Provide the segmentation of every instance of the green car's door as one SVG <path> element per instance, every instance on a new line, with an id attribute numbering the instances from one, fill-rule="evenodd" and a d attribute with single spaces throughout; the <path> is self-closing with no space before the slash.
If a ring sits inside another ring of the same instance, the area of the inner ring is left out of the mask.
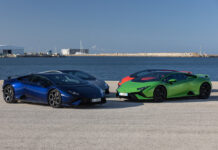
<path id="1" fill-rule="evenodd" d="M 167 98 L 178 97 L 188 96 L 187 95 L 190 90 L 189 87 L 190 80 L 188 80 L 188 76 L 186 74 L 182 73 L 174 73 L 176 74 L 172 74 L 168 76 L 165 80 L 167 89 Z M 173 82 L 170 82 L 171 81 Z"/>

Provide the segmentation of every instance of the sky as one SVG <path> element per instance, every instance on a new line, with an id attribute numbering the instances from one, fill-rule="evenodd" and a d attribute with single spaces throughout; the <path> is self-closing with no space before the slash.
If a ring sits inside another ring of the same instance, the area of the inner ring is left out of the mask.
<path id="1" fill-rule="evenodd" d="M 138 52 L 203 52 L 211 54 L 218 53 L 218 0 L 0 0 L 0 45 L 8 45 L 23 46 L 27 52 L 37 52 L 46 51 L 51 49 L 55 51 L 59 52 L 61 48 L 80 48 L 80 40 L 82 41 L 83 47 L 91 50 L 91 53 L 102 53 L 125 52 L 131 53 Z"/>

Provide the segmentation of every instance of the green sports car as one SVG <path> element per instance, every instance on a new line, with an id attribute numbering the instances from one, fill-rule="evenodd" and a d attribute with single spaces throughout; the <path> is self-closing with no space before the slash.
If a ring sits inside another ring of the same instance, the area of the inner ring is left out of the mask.
<path id="1" fill-rule="evenodd" d="M 211 91 L 212 84 L 208 75 L 202 74 L 194 74 L 181 72 L 167 71 L 163 71 L 153 70 L 155 71 L 150 71 L 141 76 L 130 81 L 128 81 L 122 84 L 117 90 L 117 96 L 121 98 L 126 98 L 132 100 L 141 100 L 152 99 L 156 102 L 161 102 L 169 98 L 175 98 L 192 96 L 196 96 L 200 98 L 201 99 L 205 99 L 209 98 Z"/>

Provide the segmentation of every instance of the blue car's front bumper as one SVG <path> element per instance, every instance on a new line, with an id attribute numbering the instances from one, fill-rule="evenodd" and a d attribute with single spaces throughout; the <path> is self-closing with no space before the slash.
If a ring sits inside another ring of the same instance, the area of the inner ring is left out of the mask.
<path id="1" fill-rule="evenodd" d="M 62 100 L 62 105 L 65 106 L 76 106 L 82 104 L 101 104 L 106 103 L 106 99 L 104 95 L 101 97 L 88 97 L 78 96 L 74 96 L 70 94 L 63 92 L 61 92 Z M 99 99 L 99 101 L 95 102 L 91 101 L 94 99 Z"/>

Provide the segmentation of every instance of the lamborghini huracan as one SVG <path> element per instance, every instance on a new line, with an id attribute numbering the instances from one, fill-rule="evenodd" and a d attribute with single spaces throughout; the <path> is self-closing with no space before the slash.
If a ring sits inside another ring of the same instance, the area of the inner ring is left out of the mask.
<path id="1" fill-rule="evenodd" d="M 174 70 L 160 69 L 146 69 L 148 70 L 143 70 L 133 73 L 128 76 L 127 76 L 122 79 L 121 80 L 118 84 L 118 86 L 119 86 L 126 82 L 134 79 L 144 75 L 145 74 L 149 73 L 148 72 L 158 71 L 162 71 L 177 72 L 191 73 L 193 72 L 187 71 L 180 71 Z"/>
<path id="2" fill-rule="evenodd" d="M 31 74 L 14 78 L 9 78 L 6 80 L 4 80 L 3 87 L 3 95 L 5 102 L 10 103 L 15 103 L 19 100 L 28 102 L 48 104 L 53 107 L 56 108 L 64 106 L 70 106 L 82 104 L 98 104 L 106 102 L 104 91 L 98 87 L 85 81 L 68 74 L 50 73 L 49 74 L 43 73 Z"/>
<path id="3" fill-rule="evenodd" d="M 212 87 L 210 79 L 208 75 L 202 74 L 193 74 L 189 72 L 183 72 L 168 70 L 155 70 L 157 71 L 152 70 L 154 71 L 149 71 L 140 76 L 133 79 L 125 82 L 118 87 L 117 92 L 117 96 L 122 98 L 126 98 L 132 100 L 142 100 L 151 99 L 156 102 L 161 102 L 169 98 L 187 97 L 192 96 L 196 96 L 201 99 L 205 99 L 209 98 L 211 91 L 211 87 Z"/>

